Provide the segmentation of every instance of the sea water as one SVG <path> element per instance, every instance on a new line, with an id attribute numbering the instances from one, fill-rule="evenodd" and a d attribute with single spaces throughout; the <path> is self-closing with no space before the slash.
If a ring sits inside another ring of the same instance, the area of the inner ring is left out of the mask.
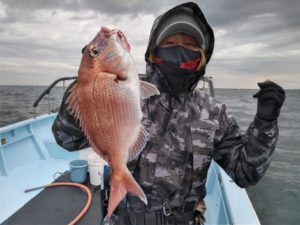
<path id="1" fill-rule="evenodd" d="M 273 225 L 277 224 L 288 225 L 300 225 L 300 100 L 300 90 L 286 90 L 286 100 L 283 106 L 278 120 L 279 130 L 279 138 L 273 155 L 271 164 L 265 175 L 258 184 L 247 189 L 247 191 L 256 211 L 262 225 Z M 251 97 L 256 91 L 254 90 L 222 90 L 216 89 L 216 96 L 226 104 L 228 109 L 238 122 L 241 129 L 246 131 L 256 112 L 257 104 L 257 100 Z"/>

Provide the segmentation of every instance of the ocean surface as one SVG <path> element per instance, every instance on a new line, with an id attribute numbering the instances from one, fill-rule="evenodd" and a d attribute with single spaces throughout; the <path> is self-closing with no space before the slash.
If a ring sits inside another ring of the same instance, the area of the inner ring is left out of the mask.
<path id="1" fill-rule="evenodd" d="M 272 225 L 276 224 L 287 225 L 300 225 L 300 99 L 300 90 L 288 90 L 286 93 L 286 100 L 283 106 L 280 117 L 279 122 L 280 135 L 271 165 L 262 179 L 256 186 L 246 189 L 257 213 L 262 225 Z M 38 115 L 48 113 L 49 108 L 54 109 L 59 107 L 64 89 L 61 87 L 56 87 L 52 90 L 51 95 L 43 99 L 35 111 L 32 106 L 34 102 L 46 87 L 36 86 L 0 86 L 0 127 Z M 216 98 L 225 103 L 229 112 L 236 118 L 241 129 L 245 131 L 255 115 L 256 109 L 256 100 L 251 97 L 257 91 L 253 90 L 221 89 L 216 89 Z"/>

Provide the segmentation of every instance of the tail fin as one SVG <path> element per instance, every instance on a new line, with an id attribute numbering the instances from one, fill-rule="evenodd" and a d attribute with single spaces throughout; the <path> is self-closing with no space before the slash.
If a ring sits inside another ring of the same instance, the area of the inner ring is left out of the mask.
<path id="1" fill-rule="evenodd" d="M 116 175 L 112 170 L 111 178 L 109 203 L 108 208 L 108 218 L 110 218 L 113 212 L 116 208 L 120 202 L 125 196 L 127 192 L 131 192 L 137 196 L 147 205 L 147 199 L 142 189 L 141 188 L 134 179 L 128 169 L 126 167 L 126 169 L 125 173 L 121 175 Z"/>

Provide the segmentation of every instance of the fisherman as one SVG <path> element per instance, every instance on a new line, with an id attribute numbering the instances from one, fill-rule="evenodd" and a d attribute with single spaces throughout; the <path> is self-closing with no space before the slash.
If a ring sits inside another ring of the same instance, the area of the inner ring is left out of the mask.
<path id="1" fill-rule="evenodd" d="M 205 73 L 205 69 L 212 55 L 214 46 L 214 33 L 197 4 L 189 2 L 177 6 L 164 13 L 154 21 L 145 57 L 147 65 L 146 72 L 148 82 L 155 84 L 162 94 L 145 100 L 142 107 L 144 116 L 143 123 L 150 135 L 149 141 L 139 156 L 127 165 L 149 200 L 147 206 L 138 198 L 129 193 L 116 210 L 110 220 L 109 224 L 128 225 L 135 224 L 139 225 L 188 224 L 203 224 L 205 207 L 204 198 L 206 194 L 205 185 L 208 169 L 213 159 L 224 169 L 237 185 L 244 188 L 256 184 L 262 177 L 269 166 L 278 136 L 277 118 L 285 98 L 285 92 L 280 86 L 271 81 L 258 83 L 260 89 L 253 97 L 258 99 L 257 112 L 246 133 L 242 134 L 236 121 L 233 117 L 227 114 L 226 106 L 196 88 L 198 82 Z M 71 151 L 82 149 L 88 147 L 89 143 L 71 114 L 67 109 L 65 102 L 66 94 L 57 117 L 52 127 L 54 135 L 59 145 Z"/>

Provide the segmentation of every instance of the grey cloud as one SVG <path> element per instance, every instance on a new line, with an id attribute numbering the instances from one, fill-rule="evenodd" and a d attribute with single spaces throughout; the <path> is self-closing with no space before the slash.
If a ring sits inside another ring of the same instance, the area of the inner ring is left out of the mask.
<path id="1" fill-rule="evenodd" d="M 179 0 L 132 0 L 128 1 L 106 0 L 70 0 L 66 1 L 56 0 L 51 1 L 29 0 L 0 0 L 0 11 L 3 4 L 7 16 L 0 16 L 0 60 L 11 62 L 15 58 L 16 62 L 24 58 L 35 60 L 48 60 L 51 64 L 56 65 L 47 70 L 47 64 L 42 65 L 40 73 L 46 76 L 50 73 L 74 73 L 75 69 L 68 69 L 66 65 L 58 64 L 61 62 L 76 67 L 80 58 L 80 50 L 82 45 L 91 38 L 91 29 L 96 29 L 95 22 L 101 24 L 101 16 L 110 17 L 109 23 L 120 25 L 120 20 L 128 19 L 123 29 L 130 31 L 137 28 L 130 26 L 130 21 L 139 20 L 139 16 L 144 14 L 156 16 L 165 10 L 183 2 Z M 215 31 L 224 30 L 224 34 L 216 37 L 216 47 L 214 55 L 206 73 L 237 74 L 244 77 L 261 74 L 272 74 L 276 76 L 282 74 L 288 74 L 292 76 L 299 76 L 300 67 L 299 63 L 300 57 L 300 19 L 299 15 L 300 9 L 300 0 L 293 0 L 202 0 L 197 2 Z M 47 37 L 54 31 L 53 24 L 49 25 L 47 20 L 38 18 L 39 13 L 51 13 L 50 19 L 60 17 L 63 11 L 67 23 L 60 27 L 69 26 L 69 23 L 85 22 L 86 26 L 78 27 L 78 30 L 66 29 L 63 38 L 57 40 Z M 140 33 L 130 32 L 130 43 L 138 49 L 139 53 L 144 49 L 148 40 L 148 30 L 144 30 Z M 261 44 L 261 48 L 255 48 L 252 52 L 244 54 L 231 49 L 248 43 L 253 44 Z M 17 74 L 22 71 L 22 67 L 5 69 L 0 68 L 3 74 Z M 27 67 L 26 76 L 31 77 L 30 73 L 38 73 L 38 62 Z M 45 38 L 38 34 L 38 28 L 52 26 L 50 32 L 45 34 Z M 70 34 L 65 35 L 66 32 L 72 32 L 80 38 L 72 39 Z M 30 25 L 30 28 L 22 29 L 18 24 Z M 25 35 L 25 32 L 33 32 L 33 35 Z M 137 61 L 142 62 L 143 53 Z M 230 54 L 219 54 L 224 50 Z M 145 68 L 140 63 L 139 68 Z M 233 52 L 238 55 L 229 55 Z M 140 23 L 146 23 L 142 19 Z"/>
<path id="2" fill-rule="evenodd" d="M 213 66 L 212 70 L 219 68 L 219 69 L 227 72 L 227 73 L 238 74 L 243 77 L 253 74 L 268 74 L 272 76 L 292 74 L 296 75 L 299 68 L 299 64 L 300 56 L 291 60 L 290 58 L 284 59 L 278 58 L 267 59 L 269 58 L 261 59 L 254 58 L 240 59 L 229 60 L 223 59 L 224 60 L 217 59 L 212 62 Z"/>
<path id="3" fill-rule="evenodd" d="M 160 11 L 167 6 L 176 5 L 183 2 L 179 0 L 173 1 L 161 1 L 157 0 L 153 1 L 145 0 L 129 0 L 125 1 L 113 0 L 101 0 L 103 1 L 95 0 L 86 0 L 82 1 L 78 0 L 63 1 L 59 0 L 48 1 L 44 0 L 44 1 L 35 0 L 31 1 L 15 0 L 1 0 L 8 8 L 20 9 L 24 9 L 27 11 L 45 9 L 52 9 L 54 10 L 59 9 L 69 11 L 92 10 L 96 12 L 108 14 L 122 14 L 138 12 L 141 13 L 156 13 Z"/>
<path id="4" fill-rule="evenodd" d="M 299 14 L 300 2 L 297 0 L 247 0 L 242 1 L 234 0 L 224 0 L 222 1 L 206 1 L 203 3 L 208 14 L 211 20 L 210 21 L 213 25 L 218 26 L 228 26 L 233 24 L 245 22 L 251 17 L 256 15 L 260 15 L 268 13 L 272 13 L 278 15 L 284 22 L 288 26 L 295 26 L 299 27 Z"/>
<path id="5" fill-rule="evenodd" d="M 63 46 L 47 45 L 36 42 L 32 43 L 24 41 L 18 44 L 11 42 L 6 41 L 2 41 L 0 46 L 1 56 L 6 59 L 19 58 L 24 58 L 31 59 L 35 60 L 46 59 L 54 61 L 57 60 L 73 62 L 77 59 L 78 60 L 81 55 L 80 49 L 76 49 L 69 47 Z"/>
<path id="6" fill-rule="evenodd" d="M 213 27 L 225 29 L 228 33 L 227 37 L 231 35 L 234 44 L 239 44 L 247 42 L 261 42 L 266 43 L 270 46 L 270 51 L 280 48 L 285 49 L 299 47 L 298 41 L 300 38 L 299 29 L 300 31 L 300 16 L 299 18 L 300 1 L 296 0 L 290 0 L 286 1 L 282 0 L 266 0 L 262 1 L 258 0 L 250 1 L 235 1 L 225 0 L 219 5 L 214 7 L 214 4 L 219 4 L 214 1 L 211 2 L 208 8 L 208 15 L 212 18 L 210 21 Z M 268 15 L 272 15 L 269 18 Z"/>
<path id="7" fill-rule="evenodd" d="M 233 0 L 225 0 L 221 1 L 196 1 L 207 15 L 209 22 L 216 26 L 228 26 L 232 24 L 239 23 L 246 21 L 252 16 L 270 13 L 274 13 L 279 16 L 287 26 L 295 26 L 299 27 L 299 16 L 300 1 L 296 0 L 247 0 L 243 1 Z M 33 1 L 15 0 L 2 0 L 2 2 L 10 11 L 11 9 L 25 11 L 27 16 L 31 16 L 27 13 L 34 10 L 50 9 L 55 10 L 59 9 L 67 11 L 72 11 L 91 10 L 97 13 L 116 15 L 114 14 L 121 14 L 148 13 L 157 15 L 168 8 L 184 2 L 179 0 L 171 1 L 151 0 L 130 0 L 126 1 L 112 0 L 84 0 L 86 1 L 75 0 L 63 1 L 59 0 L 47 1 L 31 0 Z M 74 18 L 75 20 L 77 15 L 76 14 Z"/>

